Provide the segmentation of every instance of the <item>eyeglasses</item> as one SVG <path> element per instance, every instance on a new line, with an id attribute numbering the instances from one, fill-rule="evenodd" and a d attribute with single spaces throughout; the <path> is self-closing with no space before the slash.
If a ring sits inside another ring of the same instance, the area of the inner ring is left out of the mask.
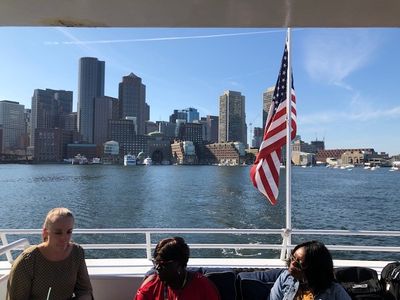
<path id="1" fill-rule="evenodd" d="M 153 265 L 156 270 L 163 269 L 167 268 L 170 264 L 174 262 L 174 260 L 160 260 L 152 259 L 152 261 Z"/>
<path id="2" fill-rule="evenodd" d="M 294 263 L 294 265 L 297 269 L 302 270 L 303 268 L 302 262 L 298 259 L 292 254 L 289 259 L 290 259 L 290 261 Z"/>

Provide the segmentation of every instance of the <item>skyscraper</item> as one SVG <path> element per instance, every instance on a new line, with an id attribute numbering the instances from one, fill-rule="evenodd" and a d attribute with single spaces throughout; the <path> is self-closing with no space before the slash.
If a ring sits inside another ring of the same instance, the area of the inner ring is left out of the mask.
<path id="1" fill-rule="evenodd" d="M 105 66 L 105 62 L 92 57 L 82 57 L 79 61 L 78 99 L 78 119 L 77 117 L 78 125 L 78 129 L 84 140 L 90 143 L 93 143 L 94 133 L 94 98 L 104 96 Z"/>
<path id="2" fill-rule="evenodd" d="M 199 114 L 196 108 L 189 107 L 189 108 L 183 110 L 186 111 L 187 111 L 187 121 L 188 123 L 192 123 L 199 120 Z"/>
<path id="3" fill-rule="evenodd" d="M 222 142 L 233 141 L 238 141 L 247 144 L 247 130 L 245 120 L 245 97 L 240 92 L 232 91 L 225 91 L 223 95 L 220 96 L 219 128 L 218 142 Z"/>
<path id="4" fill-rule="evenodd" d="M 104 96 L 102 97 L 96 97 L 94 103 L 94 124 L 93 143 L 99 145 L 104 144 L 108 139 L 108 120 L 117 120 L 119 115 L 118 108 L 118 99 L 112 97 Z"/>
<path id="5" fill-rule="evenodd" d="M 131 72 L 128 76 L 124 76 L 121 83 L 119 83 L 119 102 L 120 118 L 123 119 L 126 117 L 136 117 L 137 123 L 137 134 L 145 134 L 145 121 L 148 121 L 149 115 L 149 106 L 145 103 L 146 97 L 146 86 L 142 83 L 142 79 Z"/>
<path id="6" fill-rule="evenodd" d="M 4 100 L 0 102 L 0 128 L 2 128 L 2 144 L 0 144 L 0 153 L 5 152 L 11 150 L 21 149 L 23 145 L 22 144 L 22 139 L 25 133 L 25 125 L 24 110 L 24 106 L 17 102 Z"/>
<path id="7" fill-rule="evenodd" d="M 272 101 L 274 93 L 275 87 L 269 87 L 263 94 L 263 121 L 262 128 L 266 127 L 265 126 L 268 114 Z"/>
<path id="8" fill-rule="evenodd" d="M 64 128 L 64 118 L 72 112 L 73 93 L 70 91 L 46 89 L 47 90 L 35 89 L 32 97 L 31 114 L 31 134 L 30 145 L 34 147 L 35 141 L 35 129 L 43 129 Z"/>

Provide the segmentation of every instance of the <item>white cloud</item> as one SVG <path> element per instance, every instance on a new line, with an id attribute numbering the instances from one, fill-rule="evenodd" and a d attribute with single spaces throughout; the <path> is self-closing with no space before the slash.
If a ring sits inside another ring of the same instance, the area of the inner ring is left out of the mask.
<path id="1" fill-rule="evenodd" d="M 378 119 L 385 118 L 395 119 L 400 118 L 400 105 L 395 107 L 386 109 L 372 109 L 368 108 L 360 111 L 354 112 L 347 112 L 331 111 L 298 116 L 298 121 L 299 125 L 312 125 L 325 124 L 332 123 L 340 121 L 352 121 L 365 122 Z"/>
<path id="2" fill-rule="evenodd" d="M 304 59 L 305 67 L 309 76 L 315 80 L 328 82 L 326 83 L 335 85 L 351 91 L 352 87 L 345 81 L 352 73 L 361 69 L 370 62 L 376 49 L 379 44 L 377 36 L 365 30 L 362 31 L 358 30 L 334 31 L 324 30 L 323 32 L 307 36 L 304 40 L 304 48 L 305 54 Z"/>

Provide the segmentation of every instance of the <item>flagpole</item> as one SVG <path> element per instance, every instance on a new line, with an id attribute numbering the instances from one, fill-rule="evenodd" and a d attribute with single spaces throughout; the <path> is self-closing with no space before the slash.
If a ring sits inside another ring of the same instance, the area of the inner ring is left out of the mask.
<path id="1" fill-rule="evenodd" d="M 287 241 L 287 245 L 291 245 L 291 231 L 292 227 L 291 220 L 291 159 L 292 155 L 291 142 L 291 103 L 292 93 L 291 86 L 292 88 L 291 65 L 291 36 L 290 27 L 287 30 L 287 62 L 288 66 L 287 71 L 287 92 L 286 97 L 287 101 L 287 105 L 286 107 L 287 111 L 286 141 L 286 195 L 286 227 Z"/>

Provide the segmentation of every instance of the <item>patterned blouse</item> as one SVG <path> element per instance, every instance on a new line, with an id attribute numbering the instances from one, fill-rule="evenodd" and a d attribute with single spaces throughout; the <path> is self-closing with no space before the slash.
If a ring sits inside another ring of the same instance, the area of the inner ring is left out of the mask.
<path id="1" fill-rule="evenodd" d="M 84 295 L 92 295 L 92 288 L 89 277 L 84 257 L 84 251 L 82 247 L 73 243 L 73 248 L 69 256 L 65 260 L 55 262 L 47 260 L 42 254 L 37 246 L 32 246 L 25 250 L 14 262 L 11 270 L 8 282 L 8 299 L 13 300 L 46 300 L 50 291 L 49 299 L 56 300 L 63 300 L 72 299 L 73 295 L 77 297 Z"/>

